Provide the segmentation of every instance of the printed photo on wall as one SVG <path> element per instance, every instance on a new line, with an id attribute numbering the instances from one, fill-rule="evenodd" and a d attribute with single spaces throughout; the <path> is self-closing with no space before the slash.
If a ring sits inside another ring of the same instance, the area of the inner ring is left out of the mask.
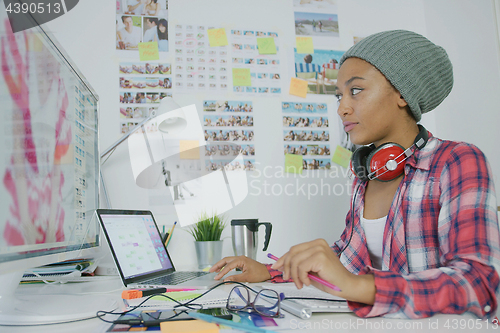
<path id="1" fill-rule="evenodd" d="M 291 154 L 307 156 L 313 156 L 330 155 L 330 145 L 328 144 L 286 144 L 284 147 L 284 154 Z"/>
<path id="2" fill-rule="evenodd" d="M 208 112 L 252 112 L 253 110 L 252 101 L 235 101 L 217 100 L 219 101 L 212 100 L 208 100 L 203 102 L 203 111 Z"/>
<path id="3" fill-rule="evenodd" d="M 253 126 L 253 116 L 245 115 L 247 116 L 235 115 L 204 115 L 204 126 L 209 127 L 224 127 L 228 126 L 230 127 L 239 126 L 243 126 L 248 127 Z"/>
<path id="4" fill-rule="evenodd" d="M 295 31 L 296 35 L 311 36 L 334 37 L 339 37 L 339 33 L 338 16 L 337 14 L 324 13 L 294 12 L 295 24 Z"/>
<path id="5" fill-rule="evenodd" d="M 282 113 L 308 113 L 327 114 L 327 103 L 311 103 L 291 102 L 282 102 Z"/>
<path id="6" fill-rule="evenodd" d="M 324 131 L 312 130 L 308 131 L 294 130 L 284 130 L 283 135 L 284 141 L 329 141 L 329 131 Z"/>
<path id="7" fill-rule="evenodd" d="M 119 64 L 120 126 L 120 133 L 126 133 L 151 115 L 152 111 L 157 110 L 161 99 L 168 96 L 172 96 L 171 90 L 172 86 L 171 69 L 171 65 L 167 63 L 147 62 L 124 62 Z M 152 124 L 147 126 L 147 131 L 157 131 L 156 125 Z"/>
<path id="8" fill-rule="evenodd" d="M 157 42 L 159 52 L 168 52 L 168 24 L 167 20 L 168 14 L 168 0 L 117 0 L 116 17 L 116 50 L 138 50 L 138 44 L 141 42 Z"/>
<path id="9" fill-rule="evenodd" d="M 302 9 L 320 9 L 332 11 L 330 10 L 336 10 L 337 2 L 337 0 L 293 0 L 294 6 L 294 7 L 298 7 Z"/>
<path id="10" fill-rule="evenodd" d="M 340 59 L 345 51 L 313 49 L 315 50 L 312 54 L 306 54 L 298 53 L 296 48 L 294 51 L 295 73 L 297 78 L 308 80 L 308 93 L 323 94 L 335 94 L 336 89 L 336 85 Z"/>

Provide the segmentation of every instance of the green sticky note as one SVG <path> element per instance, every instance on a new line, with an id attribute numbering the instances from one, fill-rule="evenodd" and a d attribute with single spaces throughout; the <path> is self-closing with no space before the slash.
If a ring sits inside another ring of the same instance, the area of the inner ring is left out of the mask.
<path id="1" fill-rule="evenodd" d="M 346 168 L 348 168 L 351 160 L 352 152 L 349 150 L 338 145 L 337 146 L 333 156 L 331 160 L 335 163 Z"/>
<path id="2" fill-rule="evenodd" d="M 285 172 L 290 173 L 302 174 L 303 168 L 303 156 L 301 155 L 289 154 L 285 154 Z"/>
<path id="3" fill-rule="evenodd" d="M 221 28 L 217 29 L 209 29 L 207 30 L 209 41 L 209 43 L 210 47 L 223 46 L 228 45 L 227 36 L 224 28 Z"/>
<path id="4" fill-rule="evenodd" d="M 251 78 L 250 69 L 248 68 L 234 68 L 232 69 L 233 79 L 233 86 L 251 86 Z"/>
<path id="5" fill-rule="evenodd" d="M 138 43 L 138 47 L 140 59 L 142 61 L 144 61 L 159 60 L 159 56 L 158 43 L 156 42 L 144 42 L 142 43 Z"/>
<path id="6" fill-rule="evenodd" d="M 312 37 L 296 37 L 296 45 L 297 53 L 300 54 L 313 54 L 314 52 L 313 42 Z"/>
<path id="7" fill-rule="evenodd" d="M 266 37 L 262 38 L 257 38 L 257 42 L 259 54 L 276 54 L 277 52 L 275 42 L 273 37 Z"/>
<path id="8" fill-rule="evenodd" d="M 181 291 L 177 292 L 170 292 L 164 293 L 161 295 L 166 295 L 175 300 L 180 301 L 192 299 L 201 295 L 201 293 L 198 293 L 186 291 Z M 171 300 L 163 296 L 156 295 L 158 296 L 154 296 L 151 298 L 155 300 L 166 301 L 171 301 Z"/>

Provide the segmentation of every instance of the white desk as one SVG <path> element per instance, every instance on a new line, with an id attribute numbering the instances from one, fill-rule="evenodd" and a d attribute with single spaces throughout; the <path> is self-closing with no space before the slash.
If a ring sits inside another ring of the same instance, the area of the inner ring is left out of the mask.
<path id="1" fill-rule="evenodd" d="M 277 321 L 280 326 L 279 332 L 291 331 L 296 332 L 381 332 L 402 332 L 409 333 L 462 331 L 467 332 L 500 331 L 500 327 L 475 318 L 471 315 L 437 315 L 431 318 L 415 320 L 405 320 L 381 318 L 362 319 L 351 313 L 314 314 L 310 320 L 303 320 L 285 312 L 286 317 Z M 18 288 L 17 293 L 21 295 L 26 294 L 32 294 L 47 295 L 47 299 L 50 295 L 66 293 L 77 294 L 93 292 L 97 295 L 106 295 L 121 302 L 121 282 L 117 279 L 106 281 L 79 283 L 74 283 L 63 285 L 23 285 Z M 96 318 L 71 323 L 37 326 L 0 326 L 0 332 L 47 333 L 64 333 L 68 332 L 79 333 L 105 332 L 110 325 Z M 230 290 L 230 285 L 224 288 Z"/>

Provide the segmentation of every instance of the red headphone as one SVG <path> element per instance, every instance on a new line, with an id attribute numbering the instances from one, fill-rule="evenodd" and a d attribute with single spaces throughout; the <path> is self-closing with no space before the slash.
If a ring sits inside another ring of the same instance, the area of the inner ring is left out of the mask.
<path id="1" fill-rule="evenodd" d="M 390 142 L 383 144 L 376 148 L 373 144 L 368 146 L 364 146 L 357 149 L 353 154 L 351 160 L 351 171 L 362 181 L 366 181 L 374 179 L 385 182 L 390 181 L 400 176 L 403 172 L 405 163 L 402 163 L 414 153 L 414 146 L 418 149 L 422 149 L 426 144 L 428 140 L 428 132 L 423 126 L 419 125 L 419 133 L 416 137 L 412 146 L 405 150 L 400 144 Z"/>

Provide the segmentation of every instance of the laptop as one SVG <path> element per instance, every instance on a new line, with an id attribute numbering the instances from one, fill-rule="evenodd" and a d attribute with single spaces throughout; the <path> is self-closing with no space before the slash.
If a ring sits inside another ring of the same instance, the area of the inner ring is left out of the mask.
<path id="1" fill-rule="evenodd" d="M 153 216 L 150 211 L 96 209 L 97 214 L 124 286 L 131 288 L 153 288 L 157 287 L 176 288 L 186 288 L 207 289 L 221 282 L 213 279 L 216 273 L 211 273 L 199 271 L 177 271 L 162 240 L 158 227 Z"/>

